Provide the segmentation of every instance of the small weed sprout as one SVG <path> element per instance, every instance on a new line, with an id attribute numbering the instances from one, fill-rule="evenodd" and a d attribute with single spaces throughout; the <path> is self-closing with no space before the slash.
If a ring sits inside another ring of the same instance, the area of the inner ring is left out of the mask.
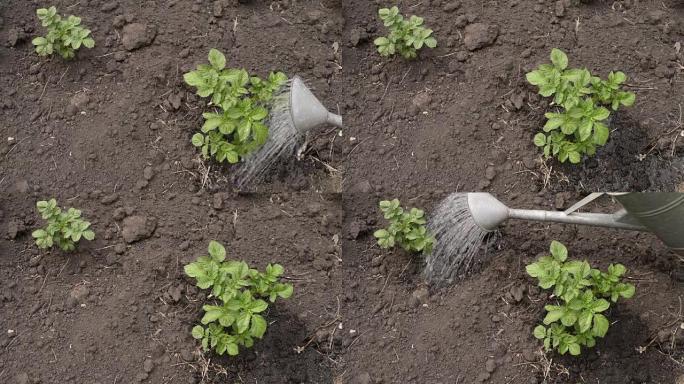
<path id="1" fill-rule="evenodd" d="M 603 313 L 610 308 L 610 302 L 616 303 L 619 298 L 632 298 L 636 288 L 631 284 L 621 282 L 621 278 L 626 272 L 626 268 L 620 264 L 610 264 L 606 273 L 592 268 L 587 261 L 567 260 L 568 252 L 566 247 L 558 241 L 552 241 L 550 248 L 551 255 L 541 257 L 538 261 L 526 266 L 527 273 L 538 280 L 538 285 L 544 289 L 553 289 L 553 294 L 559 300 L 557 304 L 545 306 L 546 314 L 542 325 L 538 325 L 533 332 L 535 338 L 542 340 L 546 351 L 554 349 L 562 355 L 568 352 L 572 355 L 579 355 L 582 347 L 590 348 L 595 346 L 595 339 L 604 337 L 609 329 L 609 321 Z"/>
<path id="2" fill-rule="evenodd" d="M 203 256 L 184 267 L 185 274 L 196 280 L 196 285 L 201 289 L 209 290 L 213 303 L 203 305 L 204 316 L 200 321 L 202 325 L 195 326 L 192 330 L 192 336 L 200 341 L 205 352 L 211 349 L 218 355 L 226 354 L 234 356 L 239 354 L 239 345 L 248 348 L 253 346 L 254 338 L 261 339 L 267 329 L 267 323 L 262 314 L 268 307 L 267 301 L 273 303 L 278 297 L 288 299 L 293 293 L 293 285 L 279 282 L 284 270 L 280 264 L 268 264 L 264 272 L 252 269 L 243 261 L 226 261 L 226 250 L 219 242 L 211 241 L 208 247 L 209 256 Z"/>
<path id="3" fill-rule="evenodd" d="M 390 201 L 380 201 L 379 206 L 385 217 L 390 223 L 389 227 L 375 231 L 373 236 L 377 238 L 378 245 L 383 249 L 392 248 L 397 244 L 407 251 L 414 252 L 421 252 L 428 255 L 431 251 L 434 243 L 434 238 L 427 232 L 425 215 L 423 210 L 412 208 L 408 211 L 404 211 L 398 199 L 394 199 Z"/>
<path id="4" fill-rule="evenodd" d="M 374 42 L 381 56 L 391 56 L 397 53 L 401 54 L 405 59 L 412 59 L 417 57 L 417 52 L 425 46 L 429 48 L 435 48 L 437 45 L 437 40 L 432 36 L 433 31 L 423 26 L 424 19 L 420 17 L 413 15 L 407 20 L 400 14 L 398 9 L 395 5 L 394 7 L 380 9 L 378 13 L 380 18 L 389 30 L 389 36 L 376 38 Z"/>
<path id="5" fill-rule="evenodd" d="M 56 7 L 52 6 L 48 9 L 42 8 L 36 11 L 37 15 L 41 22 L 43 27 L 46 27 L 48 32 L 46 36 L 33 38 L 32 42 L 38 55 L 43 56 L 52 55 L 55 51 L 65 59 L 74 58 L 77 50 L 82 46 L 89 48 L 95 47 L 95 42 L 91 36 L 91 31 L 80 25 L 81 18 L 71 15 L 64 19 L 58 14 Z"/>
<path id="6" fill-rule="evenodd" d="M 81 211 L 70 207 L 65 213 L 57 206 L 57 202 L 54 198 L 47 201 L 38 201 L 36 205 L 39 212 L 48 225 L 44 228 L 35 230 L 32 234 L 37 246 L 42 249 L 51 248 L 54 244 L 58 245 L 60 249 L 67 252 L 75 250 L 76 244 L 83 238 L 92 242 L 95 236 L 94 232 L 90 228 L 90 222 L 86 221 L 81 218 Z"/>
<path id="7" fill-rule="evenodd" d="M 288 79 L 286 75 L 280 72 L 273 72 L 264 80 L 256 76 L 251 76 L 243 69 L 226 68 L 226 58 L 219 50 L 211 49 L 208 55 L 209 65 L 203 64 L 199 65 L 196 70 L 184 74 L 184 79 L 187 84 L 196 88 L 200 97 L 209 98 L 216 110 L 202 114 L 205 120 L 200 132 L 193 135 L 191 141 L 194 146 L 200 148 L 204 158 L 212 157 L 217 161 L 233 164 L 262 146 L 266 142 L 269 132 L 265 122 L 269 114 L 267 104 L 272 98 L 274 93 L 286 84 Z"/>
<path id="8" fill-rule="evenodd" d="M 604 122 L 609 118 L 611 112 L 607 107 L 616 112 L 620 106 L 632 106 L 635 101 L 635 93 L 620 90 L 627 77 L 623 72 L 610 72 L 606 81 L 594 76 L 586 69 L 568 68 L 568 58 L 564 52 L 554 48 L 550 54 L 552 64 L 542 64 L 535 70 L 526 75 L 527 81 L 539 88 L 539 94 L 545 97 L 553 97 L 553 103 L 561 109 L 557 112 L 549 112 L 545 114 L 547 121 L 543 128 L 544 133 L 539 133 L 534 136 L 534 145 L 543 148 L 545 157 L 554 156 L 562 163 L 568 160 L 574 164 L 580 163 L 583 155 L 594 156 L 597 146 L 605 145 L 609 137 L 610 130 Z"/>

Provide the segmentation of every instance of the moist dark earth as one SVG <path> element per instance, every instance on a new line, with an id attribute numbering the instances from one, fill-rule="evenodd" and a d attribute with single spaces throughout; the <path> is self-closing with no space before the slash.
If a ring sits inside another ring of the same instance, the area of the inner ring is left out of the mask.
<path id="1" fill-rule="evenodd" d="M 508 223 L 478 260 L 478 271 L 454 286 L 438 289 L 423 284 L 421 256 L 378 249 L 371 232 L 385 224 L 376 207 L 380 200 L 399 197 L 404 205 L 431 209 L 450 192 L 484 190 L 517 208 L 564 209 L 591 191 L 684 191 L 684 140 L 682 136 L 684 3 L 676 0 L 570 3 L 563 1 L 259 1 L 43 1 L 5 0 L 0 5 L 0 383 L 477 383 L 679 383 L 684 372 L 680 262 L 651 235 L 571 226 Z M 300 75 L 329 109 L 344 115 L 345 130 L 324 127 L 309 133 L 302 160 L 288 159 L 248 193 L 232 189 L 230 167 L 202 159 L 189 140 L 201 125 L 204 103 L 182 82 L 182 75 L 204 61 L 210 47 L 225 52 L 229 65 L 263 76 L 274 70 Z M 524 80 L 524 73 L 546 60 L 553 46 L 566 50 L 572 64 L 604 76 L 611 70 L 624 70 L 638 102 L 613 118 L 611 140 L 596 156 L 577 167 L 541 159 L 532 141 L 548 106 Z M 609 336 L 579 359 L 543 353 L 531 330 L 542 318 L 546 297 L 524 273 L 524 265 L 545 252 L 553 238 L 567 244 L 571 254 L 604 268 L 610 262 L 625 263 L 638 294 L 611 309 Z M 185 264 L 205 254 L 209 240 L 222 241 L 230 256 L 260 268 L 273 261 L 283 265 L 296 293 L 268 309 L 269 330 L 254 348 L 233 359 L 203 353 L 189 331 L 199 320 L 204 296 L 181 271 Z M 437 49 L 422 51 L 417 61 L 380 58 L 371 41 L 385 31 L 376 16 L 378 7 L 398 5 L 404 13 L 421 15 L 440 41 Z M 74 254 L 37 250 L 30 233 L 43 224 L 34 203 L 54 196 L 62 207 L 78 207 L 93 224 L 97 239 L 82 242 Z M 29 41 L 44 32 L 35 15 L 35 8 L 56 5 L 60 13 L 78 15 L 93 32 L 96 48 L 80 50 L 75 61 L 37 57 Z M 481 23 L 496 33 L 472 52 L 464 45 L 466 26 Z M 609 212 L 617 207 L 607 199 L 596 207 Z"/>

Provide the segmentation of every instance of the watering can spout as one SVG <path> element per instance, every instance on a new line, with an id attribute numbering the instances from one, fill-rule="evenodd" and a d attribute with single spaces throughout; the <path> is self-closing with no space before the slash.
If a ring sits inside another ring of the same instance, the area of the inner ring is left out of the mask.
<path id="1" fill-rule="evenodd" d="M 684 256 L 684 193 L 676 193 L 616 193 L 612 194 L 624 208 L 627 213 L 627 218 L 638 222 L 654 234 L 666 245 L 678 254 Z"/>
<path id="2" fill-rule="evenodd" d="M 299 76 L 295 76 L 292 80 L 290 92 L 290 101 L 289 99 L 291 117 L 294 127 L 300 132 L 306 132 L 314 128 L 326 123 L 342 128 L 342 117 L 328 111 L 304 83 Z"/>

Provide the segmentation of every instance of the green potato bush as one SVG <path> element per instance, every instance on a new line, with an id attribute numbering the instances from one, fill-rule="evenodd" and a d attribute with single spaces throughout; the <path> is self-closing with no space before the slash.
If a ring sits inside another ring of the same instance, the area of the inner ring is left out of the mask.
<path id="1" fill-rule="evenodd" d="M 209 64 L 200 64 L 196 70 L 184 74 L 184 79 L 187 84 L 196 88 L 200 97 L 209 98 L 214 111 L 203 113 L 204 121 L 201 132 L 193 135 L 191 141 L 194 146 L 200 148 L 202 155 L 206 158 L 212 157 L 220 163 L 226 161 L 231 164 L 236 163 L 260 147 L 266 142 L 269 133 L 265 121 L 269 114 L 268 103 L 276 92 L 288 82 L 287 76 L 280 72 L 273 72 L 265 79 L 249 75 L 245 69 L 226 68 L 226 58 L 219 50 L 211 49 L 208 55 Z"/>
<path id="2" fill-rule="evenodd" d="M 56 7 L 52 6 L 48 9 L 42 8 L 37 10 L 37 16 L 41 20 L 42 26 L 47 28 L 48 32 L 46 36 L 33 38 L 32 42 L 38 55 L 43 56 L 52 55 L 55 51 L 65 59 L 74 58 L 77 50 L 82 46 L 89 48 L 93 48 L 95 44 L 90 30 L 80 25 L 81 18 L 71 15 L 64 19 L 57 12 Z"/>
<path id="3" fill-rule="evenodd" d="M 389 35 L 377 38 L 374 42 L 381 56 L 391 56 L 397 53 L 401 54 L 405 59 L 412 59 L 417 57 L 418 50 L 424 47 L 433 48 L 437 47 L 437 40 L 434 38 L 432 30 L 423 26 L 424 20 L 423 18 L 413 15 L 406 19 L 399 12 L 398 7 L 380 9 L 378 13 L 380 18 L 389 30 Z"/>
<path id="4" fill-rule="evenodd" d="M 580 355 L 582 347 L 590 348 L 595 346 L 597 338 L 604 338 L 609 328 L 610 322 L 604 313 L 609 309 L 611 302 L 616 303 L 619 298 L 632 298 L 636 288 L 631 284 L 622 282 L 621 278 L 627 271 L 622 264 L 610 264 L 606 272 L 591 268 L 587 261 L 567 260 L 568 254 L 567 248 L 559 242 L 553 240 L 550 247 L 551 255 L 542 257 L 537 261 L 526 266 L 527 273 L 538 280 L 538 285 L 544 289 L 552 289 L 557 303 L 545 306 L 546 314 L 542 325 L 538 325 L 533 332 L 535 338 L 542 340 L 546 350 L 555 350 L 562 355 L 568 352 L 572 355 Z"/>
<path id="5" fill-rule="evenodd" d="M 412 208 L 408 211 L 404 211 L 398 199 L 394 199 L 390 201 L 380 201 L 379 206 L 384 216 L 390 223 L 388 227 L 374 232 L 374 237 L 376 237 L 379 246 L 384 249 L 391 248 L 398 244 L 405 250 L 411 252 L 421 252 L 428 255 L 431 251 L 434 243 L 434 239 L 427 231 L 424 211 L 416 208 Z"/>
<path id="6" fill-rule="evenodd" d="M 610 130 L 605 122 L 611 114 L 609 108 L 616 112 L 621 106 L 631 107 L 635 101 L 635 93 L 620 90 L 627 78 L 623 72 L 610 72 L 607 81 L 593 75 L 586 69 L 568 68 L 568 59 L 565 53 L 555 47 L 550 54 L 552 64 L 543 64 L 525 76 L 529 83 L 538 87 L 540 95 L 553 98 L 553 104 L 558 107 L 558 111 L 545 113 L 547 121 L 543 128 L 544 133 L 539 133 L 534 136 L 534 144 L 542 149 L 545 157 L 554 156 L 562 163 L 569 161 L 574 164 L 580 163 L 583 155 L 592 156 L 596 153 L 596 148 L 605 145 L 609 138 Z"/>
<path id="7" fill-rule="evenodd" d="M 293 285 L 280 282 L 284 269 L 280 264 L 268 264 L 264 272 L 252 269 L 243 261 L 226 260 L 226 250 L 219 242 L 211 241 L 208 247 L 208 256 L 199 257 L 195 262 L 188 264 L 184 267 L 185 274 L 195 279 L 198 288 L 209 291 L 210 302 L 202 306 L 204 314 L 199 324 L 192 329 L 192 336 L 200 341 L 204 351 L 212 350 L 219 355 L 227 354 L 231 356 L 239 355 L 239 345 L 248 348 L 252 347 L 255 339 L 261 339 L 267 329 L 267 322 L 262 314 L 267 310 L 269 303 L 274 303 L 277 298 L 290 298 L 293 292 Z"/>
<path id="8" fill-rule="evenodd" d="M 92 242 L 95 236 L 94 232 L 90 228 L 90 222 L 86 221 L 81 218 L 81 211 L 70 207 L 66 212 L 62 211 L 57 205 L 57 201 L 53 198 L 48 201 L 38 201 L 36 206 L 43 219 L 47 221 L 47 227 L 33 231 L 32 236 L 35 240 L 37 246 L 42 249 L 52 248 L 55 244 L 61 249 L 68 252 L 75 250 L 77 243 L 83 238 Z"/>

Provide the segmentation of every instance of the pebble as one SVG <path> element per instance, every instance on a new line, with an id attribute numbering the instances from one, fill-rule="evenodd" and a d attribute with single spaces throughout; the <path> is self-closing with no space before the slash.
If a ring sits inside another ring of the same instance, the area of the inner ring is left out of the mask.
<path id="1" fill-rule="evenodd" d="M 496 363 L 494 359 L 488 359 L 485 363 L 485 368 L 487 372 L 492 373 L 496 370 Z"/>
<path id="2" fill-rule="evenodd" d="M 103 12 L 110 12 L 114 10 L 118 7 L 119 4 L 115 1 L 111 1 L 103 4 L 100 9 Z"/>
<path id="3" fill-rule="evenodd" d="M 147 180 L 149 181 L 150 180 L 154 177 L 154 171 L 152 167 L 148 166 L 144 168 L 143 173 L 143 177 Z"/>
<path id="4" fill-rule="evenodd" d="M 117 201 L 119 197 L 120 196 L 116 193 L 112 193 L 112 194 L 104 196 L 101 200 L 101 204 L 105 205 L 109 205 Z"/>
<path id="5" fill-rule="evenodd" d="M 145 360 L 143 364 L 143 368 L 146 373 L 149 373 L 153 371 L 154 367 L 154 362 L 150 359 L 149 358 Z"/>
<path id="6" fill-rule="evenodd" d="M 498 26 L 481 23 L 469 24 L 465 29 L 464 44 L 468 50 L 473 51 L 486 47 L 494 43 L 498 35 Z"/>
<path id="7" fill-rule="evenodd" d="M 125 241 L 129 244 L 138 241 L 149 238 L 156 228 L 156 221 L 154 218 L 143 216 L 130 216 L 123 219 L 122 231 L 122 235 Z"/>

